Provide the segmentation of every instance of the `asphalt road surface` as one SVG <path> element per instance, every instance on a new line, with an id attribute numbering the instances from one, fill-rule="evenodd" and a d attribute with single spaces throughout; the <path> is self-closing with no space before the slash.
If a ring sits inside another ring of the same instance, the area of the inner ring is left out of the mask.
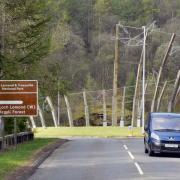
<path id="1" fill-rule="evenodd" d="M 112 139 L 90 138 L 86 138 L 81 139 L 76 138 L 66 143 L 58 149 L 46 160 L 40 166 L 35 173 L 29 180 L 132 180 L 161 180 L 180 180 L 180 156 L 174 155 L 163 155 L 154 157 L 150 157 L 146 154 L 144 154 L 143 139 Z"/>

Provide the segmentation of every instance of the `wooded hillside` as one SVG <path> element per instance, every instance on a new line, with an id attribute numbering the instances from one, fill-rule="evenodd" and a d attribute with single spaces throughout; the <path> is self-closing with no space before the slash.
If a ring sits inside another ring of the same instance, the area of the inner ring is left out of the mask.
<path id="1" fill-rule="evenodd" d="M 174 80 L 180 67 L 180 49 L 179 45 L 180 41 L 180 0 L 79 0 L 15 0 L 0 0 L 0 11 L 1 15 L 0 28 L 0 79 L 38 79 L 40 88 L 39 92 L 41 97 L 49 95 L 53 97 L 59 89 L 61 94 L 65 94 L 69 92 L 80 91 L 84 89 L 90 90 L 105 89 L 112 89 L 114 53 L 114 47 L 115 25 L 120 22 L 124 26 L 129 26 L 138 27 L 147 26 L 154 22 L 153 30 L 147 39 L 147 62 L 146 66 L 147 70 L 146 75 L 147 79 L 151 80 L 156 76 L 165 52 L 165 48 L 170 39 L 172 33 L 176 33 L 176 39 L 173 45 L 174 47 L 173 52 L 169 58 L 162 76 L 162 80 Z M 126 85 L 134 85 L 139 61 L 141 54 L 142 46 L 128 46 L 123 38 L 132 37 L 139 35 L 140 31 L 128 27 L 124 28 L 122 27 L 119 34 L 120 42 L 120 65 L 118 86 L 122 87 Z"/>

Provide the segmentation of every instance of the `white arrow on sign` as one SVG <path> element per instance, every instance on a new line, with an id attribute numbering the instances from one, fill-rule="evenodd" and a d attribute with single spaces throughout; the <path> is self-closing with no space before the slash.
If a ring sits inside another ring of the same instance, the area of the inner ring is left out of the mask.
<path id="1" fill-rule="evenodd" d="M 10 104 L 15 105 L 19 105 L 23 104 L 23 101 L 19 100 L 20 101 L 16 100 L 18 101 L 0 101 L 0 105 L 12 105 Z"/>

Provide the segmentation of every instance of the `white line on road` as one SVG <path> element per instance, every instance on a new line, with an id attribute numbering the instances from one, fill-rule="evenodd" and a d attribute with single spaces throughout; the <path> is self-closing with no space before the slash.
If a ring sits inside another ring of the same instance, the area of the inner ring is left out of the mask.
<path id="1" fill-rule="evenodd" d="M 133 159 L 134 160 L 135 159 L 131 152 L 129 150 L 128 153 L 132 160 Z"/>
<path id="2" fill-rule="evenodd" d="M 128 150 L 128 148 L 125 144 L 124 146 L 125 150 Z"/>
<path id="3" fill-rule="evenodd" d="M 140 175 L 143 175 L 144 174 L 141 168 L 137 162 L 134 163 L 139 172 Z"/>

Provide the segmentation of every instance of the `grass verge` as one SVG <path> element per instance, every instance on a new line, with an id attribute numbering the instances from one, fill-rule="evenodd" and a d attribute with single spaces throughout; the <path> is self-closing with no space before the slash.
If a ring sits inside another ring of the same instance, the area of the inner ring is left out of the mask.
<path id="1" fill-rule="evenodd" d="M 14 149 L 1 153 L 0 154 L 0 179 L 6 179 L 7 176 L 17 169 L 22 167 L 26 165 L 31 162 L 35 154 L 37 153 L 43 148 L 48 145 L 57 141 L 57 139 L 50 138 L 40 139 L 39 139 L 38 138 L 33 141 L 28 142 L 23 144 L 18 145 L 16 150 L 12 150 Z"/>
<path id="2" fill-rule="evenodd" d="M 73 128 L 67 127 L 59 127 L 55 128 L 53 127 L 49 127 L 45 129 L 42 128 L 38 128 L 34 130 L 36 138 L 37 137 L 54 137 L 54 138 L 66 136 L 83 136 L 102 137 L 124 137 L 131 136 L 140 137 L 142 136 L 141 129 L 142 128 L 133 128 L 133 130 L 131 130 L 127 127 L 119 128 L 121 127 L 71 127 Z"/>

